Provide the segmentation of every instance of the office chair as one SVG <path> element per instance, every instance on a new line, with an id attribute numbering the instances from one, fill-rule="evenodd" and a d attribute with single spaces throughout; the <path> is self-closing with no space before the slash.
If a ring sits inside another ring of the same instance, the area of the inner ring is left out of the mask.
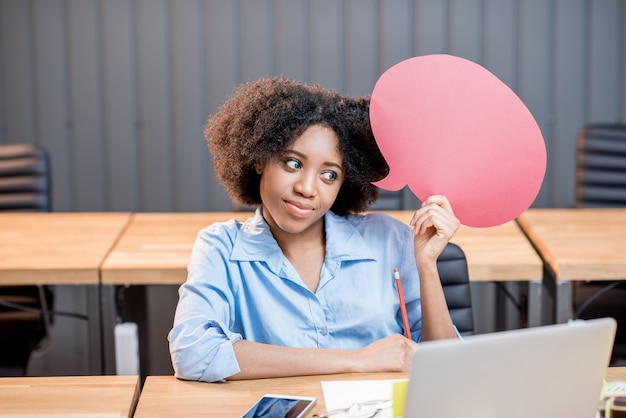
<path id="1" fill-rule="evenodd" d="M 25 374 L 32 353 L 44 340 L 47 334 L 47 326 L 51 320 L 39 312 L 22 309 L 16 309 L 11 305 L 15 304 L 35 309 L 52 308 L 53 296 L 52 289 L 48 287 L 30 286 L 0 286 L 0 376 L 17 376 Z M 38 146 L 30 144 L 0 144 L 0 211 L 46 212 L 51 210 L 50 166 L 46 150 Z"/>
<path id="2" fill-rule="evenodd" d="M 578 134 L 576 154 L 575 208 L 626 208 L 626 124 L 593 123 L 583 127 Z M 623 303 L 626 298 L 626 281 L 587 281 L 589 282 L 574 282 L 574 318 L 588 319 L 607 316 L 613 317 L 618 323 L 612 359 L 613 365 L 617 362 L 626 363 L 626 308 Z"/>
<path id="3" fill-rule="evenodd" d="M 465 255 L 461 248 L 456 244 L 452 243 L 448 243 L 438 258 L 437 265 L 446 300 L 451 317 L 459 332 L 463 336 L 474 334 L 474 325 L 469 274 Z"/>
<path id="4" fill-rule="evenodd" d="M 601 124 L 597 123 L 585 126 L 579 133 L 577 140 L 576 185 L 575 207 L 581 208 L 604 207 L 626 207 L 626 125 L 616 124 Z"/>

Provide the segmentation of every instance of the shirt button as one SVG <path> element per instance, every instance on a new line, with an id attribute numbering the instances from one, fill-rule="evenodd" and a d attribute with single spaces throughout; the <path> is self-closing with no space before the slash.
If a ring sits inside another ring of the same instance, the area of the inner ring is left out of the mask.
<path id="1" fill-rule="evenodd" d="M 320 330 L 320 334 L 323 336 L 326 336 L 328 333 L 328 331 L 326 327 L 325 327 Z"/>

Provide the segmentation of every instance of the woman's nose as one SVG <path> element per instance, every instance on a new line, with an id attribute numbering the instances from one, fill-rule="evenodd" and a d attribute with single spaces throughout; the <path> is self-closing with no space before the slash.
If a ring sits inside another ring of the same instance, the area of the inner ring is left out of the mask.
<path id="1" fill-rule="evenodd" d="M 294 186 L 294 190 L 298 193 L 302 194 L 304 196 L 314 196 L 316 192 L 316 185 L 315 183 L 316 179 L 316 175 L 312 173 L 307 173 L 303 172 L 298 178 L 298 179 Z"/>

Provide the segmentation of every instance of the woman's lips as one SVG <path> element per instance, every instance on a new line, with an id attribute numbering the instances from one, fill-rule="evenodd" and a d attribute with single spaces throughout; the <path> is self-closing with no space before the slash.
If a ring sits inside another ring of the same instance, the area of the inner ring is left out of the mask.
<path id="1" fill-rule="evenodd" d="M 300 204 L 296 202 L 291 202 L 287 201 L 286 203 L 287 207 L 294 215 L 302 217 L 307 216 L 315 210 L 311 207 L 312 206 Z"/>

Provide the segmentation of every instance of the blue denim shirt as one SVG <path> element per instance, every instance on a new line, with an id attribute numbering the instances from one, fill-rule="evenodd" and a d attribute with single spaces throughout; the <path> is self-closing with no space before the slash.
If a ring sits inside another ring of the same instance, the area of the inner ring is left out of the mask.
<path id="1" fill-rule="evenodd" d="M 200 231 L 191 254 L 187 281 L 179 288 L 179 300 L 172 329 L 168 336 L 173 366 L 177 377 L 189 380 L 215 381 L 222 380 L 240 371 L 232 345 L 240 339 L 282 346 L 357 349 L 395 333 L 404 333 L 403 324 L 393 272 L 394 267 L 399 268 L 413 340 L 419 341 L 421 330 L 421 313 L 419 287 L 412 233 L 408 226 L 384 214 L 348 215 L 340 217 L 331 212 L 325 214 L 326 254 L 317 291 L 313 292 L 306 286 L 277 244 L 259 208 L 253 217 L 242 223 L 234 220 L 214 224 Z"/>

